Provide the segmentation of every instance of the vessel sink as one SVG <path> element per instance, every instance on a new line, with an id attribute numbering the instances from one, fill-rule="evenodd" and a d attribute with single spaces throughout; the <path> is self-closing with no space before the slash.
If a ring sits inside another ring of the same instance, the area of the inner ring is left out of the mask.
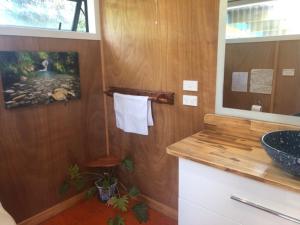
<path id="1" fill-rule="evenodd" d="M 276 131 L 265 134 L 262 138 L 261 141 L 263 147 L 271 158 L 276 163 L 285 171 L 295 176 L 300 176 L 300 131 L 284 130 L 286 131 Z"/>

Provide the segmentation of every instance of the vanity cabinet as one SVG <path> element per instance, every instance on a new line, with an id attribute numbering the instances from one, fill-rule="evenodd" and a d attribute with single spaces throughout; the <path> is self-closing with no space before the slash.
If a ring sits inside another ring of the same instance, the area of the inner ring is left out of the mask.
<path id="1" fill-rule="evenodd" d="M 300 194 L 252 179 L 209 166 L 190 160 L 179 158 L 179 225 L 292 225 L 299 224 L 296 220 L 300 220 Z M 267 212 L 236 200 L 246 201 L 248 203 L 263 207 L 271 212 Z M 289 218 L 281 218 L 285 216 Z M 291 221 L 294 217 L 295 221 Z"/>
<path id="2" fill-rule="evenodd" d="M 204 129 L 197 133 L 167 147 L 167 153 L 179 158 L 179 225 L 293 225 L 300 224 L 300 180 L 286 173 L 274 163 L 261 146 L 260 139 L 267 132 L 277 130 L 283 130 L 300 129 L 297 127 L 239 118 L 210 114 L 206 114 L 204 118 Z"/>

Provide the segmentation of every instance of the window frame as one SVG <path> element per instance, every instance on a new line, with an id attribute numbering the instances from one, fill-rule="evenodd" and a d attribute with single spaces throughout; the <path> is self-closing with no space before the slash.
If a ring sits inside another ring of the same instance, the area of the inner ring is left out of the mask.
<path id="1" fill-rule="evenodd" d="M 279 41 L 300 40 L 300 34 L 295 34 L 293 35 L 272 36 L 260 37 L 242 38 L 238 38 L 226 39 L 226 42 L 227 44 L 240 43 L 259 42 Z"/>
<path id="2" fill-rule="evenodd" d="M 93 14 L 90 8 L 89 13 L 89 21 L 92 15 L 95 19 L 95 24 L 89 22 L 89 26 L 95 26 L 95 33 L 80 32 L 74 31 L 55 30 L 43 28 L 27 27 L 23 26 L 1 25 L 0 26 L 0 35 L 5 36 L 20 36 L 35 37 L 58 38 L 72 39 L 95 40 L 99 40 L 101 39 L 100 30 L 100 7 L 99 0 L 93 0 L 94 9 L 94 13 Z"/>

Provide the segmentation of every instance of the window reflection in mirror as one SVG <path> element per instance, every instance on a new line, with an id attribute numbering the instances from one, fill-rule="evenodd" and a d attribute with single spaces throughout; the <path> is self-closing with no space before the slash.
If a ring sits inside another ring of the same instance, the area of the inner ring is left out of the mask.
<path id="1" fill-rule="evenodd" d="M 300 34 L 300 26 L 297 25 L 300 20 L 300 15 L 299 11 L 300 7 L 300 0 L 292 0 L 254 1 L 236 0 L 234 1 L 229 1 L 227 12 L 227 23 L 226 38 L 230 39 L 237 38 L 264 37 L 296 34 Z"/>
<path id="2" fill-rule="evenodd" d="M 228 0 L 226 35 L 226 46 L 224 76 L 223 107 L 288 115 L 300 115 L 300 37 L 300 28 L 299 24 L 300 18 L 300 0 L 270 0 L 266 1 L 250 0 Z"/>

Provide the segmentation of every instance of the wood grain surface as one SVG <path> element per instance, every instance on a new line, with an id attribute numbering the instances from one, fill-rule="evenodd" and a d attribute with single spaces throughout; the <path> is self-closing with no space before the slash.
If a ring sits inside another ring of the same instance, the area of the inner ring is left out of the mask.
<path id="1" fill-rule="evenodd" d="M 106 156 L 108 155 L 101 156 L 98 158 L 94 160 L 87 163 L 86 164 L 85 166 L 91 168 L 112 168 L 117 166 L 121 164 L 121 159 L 117 156 L 115 156 L 111 154 L 110 155 Z"/>
<path id="2" fill-rule="evenodd" d="M 274 58 L 276 50 L 276 42 L 258 42 L 254 43 L 246 43 L 230 44 L 226 44 L 225 68 L 224 77 L 224 107 L 242 109 L 247 110 L 251 110 L 251 105 L 262 105 L 263 112 L 270 112 L 271 108 L 271 95 L 268 94 L 252 93 L 249 92 L 250 88 L 250 73 L 252 69 L 274 69 Z M 235 92 L 231 91 L 232 79 L 232 72 L 248 72 L 248 92 Z"/>
<path id="3" fill-rule="evenodd" d="M 202 129 L 203 125 L 203 117 L 205 113 L 214 112 L 216 72 L 217 37 L 218 25 L 218 0 L 134 0 L 102 0 L 102 37 L 104 54 L 106 87 L 112 86 L 150 90 L 175 92 L 175 105 L 153 104 L 154 126 L 150 128 L 150 135 L 146 136 L 124 133 L 116 128 L 112 98 L 107 98 L 110 147 L 111 152 L 122 157 L 129 153 L 133 156 L 136 168 L 130 179 L 134 183 L 138 186 L 145 195 L 149 196 L 155 200 L 173 208 L 177 208 L 178 184 L 178 163 L 177 159 L 166 154 L 165 147 Z M 199 96 L 199 107 L 193 107 L 182 106 L 182 93 L 195 95 Z M 184 79 L 199 81 L 200 91 L 191 93 L 182 91 L 182 83 Z"/>
<path id="4" fill-rule="evenodd" d="M 300 98 L 300 71 L 299 64 L 300 56 L 299 52 L 300 46 L 300 40 L 292 40 L 287 41 L 260 42 L 250 43 L 243 43 L 227 44 L 226 47 L 225 70 L 224 81 L 224 107 L 251 110 L 251 106 L 255 104 L 262 104 L 264 112 L 268 112 L 289 115 L 300 113 L 300 101 L 297 100 Z M 250 73 L 251 69 L 274 69 L 273 89 L 271 95 L 247 92 L 231 92 L 232 72 L 249 72 L 248 87 L 248 91 L 250 86 Z M 283 76 L 282 73 L 283 69 L 295 69 L 295 76 Z"/>
<path id="5" fill-rule="evenodd" d="M 173 105 L 174 103 L 174 97 L 175 93 L 171 92 L 156 91 L 146 90 L 134 89 L 130 88 L 114 87 L 109 87 L 107 91 L 105 91 L 106 95 L 113 97 L 115 92 L 116 93 L 127 95 L 146 96 L 150 97 L 147 99 L 150 100 L 153 102 L 163 104 L 168 104 Z"/>
<path id="6" fill-rule="evenodd" d="M 275 113 L 291 115 L 290 114 L 300 113 L 300 67 L 299 63 L 300 59 L 300 39 L 295 41 L 284 41 L 280 42 L 279 54 L 278 61 L 278 73 L 277 77 L 275 97 L 274 108 Z M 282 76 L 282 69 L 295 69 L 295 76 Z"/>
<path id="7" fill-rule="evenodd" d="M 4 109 L 3 97 L 0 97 L 0 201 L 18 222 L 36 214 L 58 203 L 63 200 L 58 193 L 59 186 L 63 179 L 70 164 L 75 162 L 82 163 L 95 158 L 105 152 L 105 144 L 103 98 L 103 93 L 101 81 L 100 46 L 99 41 L 72 40 L 64 39 L 0 36 L 0 50 L 67 51 L 79 51 L 80 64 L 81 88 L 82 95 L 80 100 L 71 101 L 66 105 L 58 103 L 49 105 L 28 107 L 9 110 Z M 0 83 L 0 93 L 2 93 L 2 87 Z"/>
<path id="8" fill-rule="evenodd" d="M 281 129 L 300 129 L 299 127 L 264 122 L 209 114 L 205 116 L 205 129 L 168 147 L 167 152 L 174 156 L 181 157 L 234 173 L 260 181 L 298 192 L 300 193 L 300 180 L 286 173 L 276 165 L 272 163 L 272 161 L 260 144 L 260 137 L 265 133 L 269 131 Z"/>

